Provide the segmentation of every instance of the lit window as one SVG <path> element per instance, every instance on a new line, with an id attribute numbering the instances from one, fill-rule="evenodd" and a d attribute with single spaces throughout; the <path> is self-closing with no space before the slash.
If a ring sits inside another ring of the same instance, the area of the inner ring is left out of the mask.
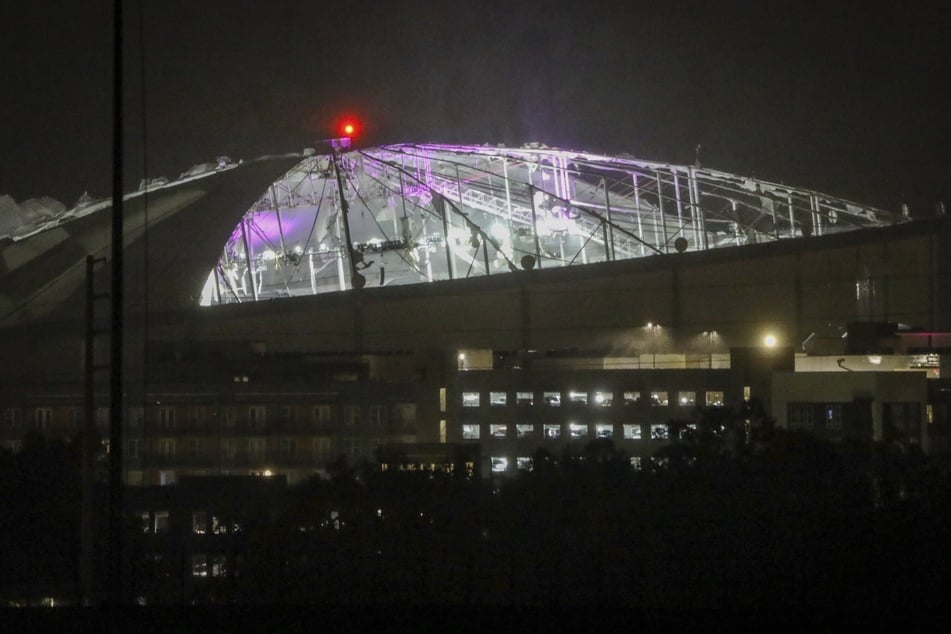
<path id="1" fill-rule="evenodd" d="M 169 529 L 169 511 L 155 511 L 153 518 L 154 523 L 153 526 L 153 532 L 156 534 L 160 534 L 167 533 Z"/>
<path id="2" fill-rule="evenodd" d="M 192 575 L 196 577 L 208 577 L 208 566 L 207 555 L 203 554 L 194 554 L 192 557 Z"/>
<path id="3" fill-rule="evenodd" d="M 568 399 L 569 403 L 583 405 L 587 405 L 588 401 L 588 395 L 586 392 L 578 391 L 569 391 L 568 395 Z"/>
<path id="4" fill-rule="evenodd" d="M 480 407 L 480 396 L 478 392 L 463 392 L 462 396 L 463 402 L 463 407 Z"/>
<path id="5" fill-rule="evenodd" d="M 598 438 L 605 438 L 609 439 L 613 437 L 613 425 L 609 424 L 596 424 L 595 429 L 597 439 Z"/>
<path id="6" fill-rule="evenodd" d="M 531 471 L 533 467 L 533 461 L 531 457 L 517 457 L 516 462 L 516 466 L 518 470 L 527 471 Z"/>
<path id="7" fill-rule="evenodd" d="M 642 432 L 641 425 L 637 424 L 623 424 L 623 438 L 630 440 L 640 440 L 642 437 Z"/>
<path id="8" fill-rule="evenodd" d="M 508 459 L 504 457 L 490 457 L 491 464 L 491 468 L 492 472 L 497 473 L 501 473 L 506 471 L 508 467 Z"/>
<path id="9" fill-rule="evenodd" d="M 220 517 L 212 514 L 211 519 L 211 532 L 214 534 L 228 534 L 228 523 Z"/>
<path id="10" fill-rule="evenodd" d="M 490 436 L 497 438 L 505 438 L 507 434 L 507 426 L 503 424 L 491 424 L 490 427 Z"/>
<path id="11" fill-rule="evenodd" d="M 665 391 L 652 391 L 650 395 L 651 403 L 652 406 L 666 406 L 669 404 L 668 393 Z"/>
<path id="12" fill-rule="evenodd" d="M 680 391 L 678 394 L 678 404 L 683 407 L 693 407 L 696 403 L 696 392 L 692 391 Z"/>
<path id="13" fill-rule="evenodd" d="M 640 470 L 642 467 L 642 461 L 641 457 L 637 456 L 633 456 L 629 459 L 632 469 L 636 470 Z"/>
<path id="14" fill-rule="evenodd" d="M 499 406 L 505 406 L 507 403 L 507 393 L 499 391 L 493 391 L 489 393 L 489 398 L 490 406 L 496 407 Z"/>
<path id="15" fill-rule="evenodd" d="M 634 405 L 640 401 L 640 391 L 625 391 L 623 394 L 623 402 L 625 406 Z"/>
<path id="16" fill-rule="evenodd" d="M 462 437 L 467 440 L 476 439 L 480 439 L 480 426 L 472 424 L 462 425 Z"/>
<path id="17" fill-rule="evenodd" d="M 210 573 L 212 577 L 224 577 L 228 576 L 227 557 L 223 554 L 212 555 L 210 559 Z"/>
<path id="18" fill-rule="evenodd" d="M 516 427 L 517 437 L 521 438 L 533 436 L 534 432 L 534 426 L 530 424 L 517 424 Z"/>
<path id="19" fill-rule="evenodd" d="M 192 532 L 196 535 L 206 535 L 208 528 L 208 513 L 205 511 L 194 511 L 192 514 Z"/>
<path id="20" fill-rule="evenodd" d="M 561 405 L 561 394 L 558 392 L 543 392 L 543 401 L 545 405 L 556 407 Z"/>
<path id="21" fill-rule="evenodd" d="M 573 439 L 576 438 L 582 438 L 588 436 L 588 429 L 587 425 L 575 423 L 570 423 L 568 427 L 569 427 L 569 437 Z"/>
<path id="22" fill-rule="evenodd" d="M 709 407 L 719 407 L 723 406 L 724 402 L 724 395 L 722 391 L 706 391 L 706 405 Z"/>
<path id="23" fill-rule="evenodd" d="M 651 440 L 667 440 L 669 436 L 668 426 L 665 424 L 653 424 L 650 426 L 651 432 Z"/>
<path id="24" fill-rule="evenodd" d="M 545 439 L 556 439 L 560 438 L 561 434 L 561 425 L 548 424 L 543 426 L 543 431 Z"/>
<path id="25" fill-rule="evenodd" d="M 825 425 L 827 429 L 834 430 L 841 430 L 842 426 L 842 405 L 837 403 L 833 404 L 828 404 L 824 407 L 825 419 Z"/>
<path id="26" fill-rule="evenodd" d="M 151 533 L 152 529 L 152 522 L 150 513 L 147 511 L 143 511 L 139 513 L 140 521 L 140 525 L 141 531 L 145 534 Z"/>
<path id="27" fill-rule="evenodd" d="M 613 394 L 610 392 L 600 391 L 596 391 L 593 398 L 595 406 L 609 407 L 613 405 Z"/>
<path id="28" fill-rule="evenodd" d="M 532 406 L 534 402 L 534 396 L 533 392 L 516 392 L 516 402 L 518 406 Z"/>

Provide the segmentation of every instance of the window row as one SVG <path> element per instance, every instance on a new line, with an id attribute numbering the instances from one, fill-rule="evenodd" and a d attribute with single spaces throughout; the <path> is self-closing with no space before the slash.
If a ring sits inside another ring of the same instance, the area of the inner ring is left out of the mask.
<path id="1" fill-rule="evenodd" d="M 663 406 L 678 405 L 684 407 L 692 407 L 698 405 L 698 392 L 694 390 L 682 390 L 671 392 L 665 390 L 639 391 L 623 391 L 618 401 L 615 393 L 608 391 L 592 391 L 569 390 L 565 392 L 556 391 L 522 392 L 490 391 L 484 394 L 477 391 L 462 391 L 462 407 L 478 408 L 486 404 L 490 407 L 504 407 L 514 404 L 520 407 L 529 407 L 538 404 L 551 407 L 558 407 L 565 404 L 598 407 L 613 407 L 617 401 L 626 406 L 644 403 L 654 406 Z M 724 391 L 709 390 L 701 393 L 701 403 L 709 407 L 718 407 L 724 405 Z"/>
<path id="2" fill-rule="evenodd" d="M 229 459 L 247 457 L 253 460 L 262 460 L 266 458 L 312 458 L 316 460 L 327 459 L 333 455 L 335 444 L 330 437 L 310 438 L 282 438 L 273 443 L 262 437 L 254 437 L 245 439 L 227 438 L 220 441 L 208 442 L 198 438 L 181 439 L 171 438 L 159 438 L 154 443 L 154 455 L 167 459 L 173 459 L 177 456 L 194 457 L 204 456 L 220 448 L 222 458 Z M 363 445 L 374 448 L 382 443 L 383 439 L 373 438 L 343 438 L 338 441 L 336 450 L 353 455 L 355 445 L 359 454 Z M 144 439 L 132 439 L 127 442 L 127 458 L 136 459 L 145 457 L 148 445 Z"/>
<path id="3" fill-rule="evenodd" d="M 489 458 L 491 471 L 496 474 L 504 473 L 514 466 L 515 469 L 522 471 L 532 471 L 534 466 L 533 462 L 533 458 L 525 456 L 519 456 L 512 460 L 508 457 L 504 456 L 492 456 Z M 632 456 L 628 458 L 631 469 L 638 470 L 642 469 L 643 460 L 641 456 Z M 658 460 L 652 457 L 646 459 L 655 464 Z"/>
<path id="4" fill-rule="evenodd" d="M 281 424 L 303 423 L 309 420 L 315 427 L 338 423 L 338 410 L 342 415 L 339 421 L 347 425 L 356 426 L 365 423 L 375 426 L 386 425 L 391 421 L 397 424 L 406 425 L 415 423 L 416 407 L 414 403 L 401 403 L 393 406 L 385 405 L 349 405 L 341 407 L 329 404 L 299 407 L 282 406 L 277 408 L 260 405 L 253 405 L 245 407 L 227 406 L 220 408 L 221 423 L 228 428 L 245 422 L 252 429 L 263 429 L 269 420 Z M 4 429 L 18 429 L 24 427 L 24 411 L 28 414 L 26 421 L 36 430 L 48 430 L 54 427 L 78 429 L 84 420 L 83 409 L 78 407 L 59 408 L 45 407 L 28 408 L 5 408 L 0 411 L 0 426 Z M 154 420 L 161 430 L 171 430 L 180 425 L 199 428 L 210 423 L 218 414 L 219 408 L 204 406 L 170 406 L 154 407 Z M 133 407 L 128 410 L 126 423 L 131 427 L 142 427 L 146 419 L 144 407 Z M 110 407 L 96 407 L 95 412 L 96 427 L 103 431 L 107 429 L 110 419 Z"/>
<path id="5" fill-rule="evenodd" d="M 667 423 L 641 424 L 624 424 L 616 426 L 612 424 L 593 424 L 567 423 L 566 425 L 554 424 L 535 425 L 531 424 L 462 424 L 462 440 L 483 440 L 483 428 L 488 434 L 485 438 L 507 439 L 514 438 L 538 438 L 540 433 L 542 439 L 551 440 L 566 438 L 574 439 L 587 438 L 615 438 L 617 432 L 623 440 L 668 440 L 668 427 Z M 693 429 L 696 425 L 690 424 L 688 428 Z"/>
<path id="6" fill-rule="evenodd" d="M 206 511 L 194 511 L 192 514 L 191 533 L 197 535 L 217 535 L 236 534 L 242 531 L 241 524 L 235 519 L 226 517 L 220 514 Z M 170 532 L 170 515 L 168 510 L 156 510 L 154 511 L 143 511 L 139 513 L 141 531 L 146 534 L 165 534 Z"/>
<path id="7" fill-rule="evenodd" d="M 795 402 L 787 404 L 787 425 L 790 430 L 813 430 L 819 428 L 836 431 L 842 430 L 843 408 L 843 403 L 830 403 L 824 404 Z"/>

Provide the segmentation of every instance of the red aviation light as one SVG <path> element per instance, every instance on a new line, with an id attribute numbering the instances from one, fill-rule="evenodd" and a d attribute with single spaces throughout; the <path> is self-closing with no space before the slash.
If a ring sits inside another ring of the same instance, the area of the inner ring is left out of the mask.
<path id="1" fill-rule="evenodd" d="M 351 118 L 342 120 L 338 127 L 340 135 L 346 138 L 352 138 L 357 134 L 358 128 L 357 122 Z"/>

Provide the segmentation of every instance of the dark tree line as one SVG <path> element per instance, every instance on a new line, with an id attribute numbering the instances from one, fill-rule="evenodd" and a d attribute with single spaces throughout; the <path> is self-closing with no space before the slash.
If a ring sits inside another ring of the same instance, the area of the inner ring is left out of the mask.
<path id="1" fill-rule="evenodd" d="M 61 595 L 64 589 L 73 594 L 78 593 L 79 526 L 80 522 L 80 454 L 78 444 L 69 444 L 59 441 L 47 441 L 41 434 L 31 433 L 24 436 L 23 449 L 15 454 L 0 450 L 0 572 L 0 593 L 12 599 Z"/>
<path id="2" fill-rule="evenodd" d="M 773 429 L 768 420 L 754 412 L 717 409 L 699 413 L 693 421 L 670 421 L 671 442 L 637 470 L 610 440 L 600 439 L 556 456 L 541 450 L 534 456 L 534 469 L 497 482 L 468 480 L 446 473 L 338 469 L 330 480 L 314 480 L 291 489 L 281 513 L 262 535 L 256 558 L 249 561 L 243 600 L 339 604 L 416 604 L 596 606 L 661 608 L 835 606 L 899 606 L 945 596 L 950 589 L 948 521 L 951 517 L 951 478 L 946 464 L 925 458 L 917 449 L 886 443 L 830 444 L 807 434 Z"/>
<path id="3" fill-rule="evenodd" d="M 385 470 L 373 465 L 349 466 L 343 458 L 330 466 L 330 477 L 294 485 L 264 514 L 244 520 L 246 545 L 225 586 L 205 597 L 221 602 L 248 604 L 391 605 L 500 605 L 661 608 L 736 607 L 903 607 L 945 598 L 950 590 L 951 471 L 946 460 L 926 457 L 915 448 L 893 443 L 829 443 L 803 433 L 777 430 L 758 412 L 711 409 L 690 420 L 669 422 L 670 443 L 637 467 L 608 438 L 569 448 L 556 455 L 539 449 L 530 470 L 496 480 L 467 479 L 462 472 Z M 77 447 L 32 437 L 18 455 L 0 454 L 0 566 L 5 594 L 18 589 L 42 593 L 46 587 L 75 587 L 78 555 L 79 468 Z M 154 600 L 176 602 L 185 598 L 173 590 Z M 130 552 L 143 547 L 130 537 Z"/>

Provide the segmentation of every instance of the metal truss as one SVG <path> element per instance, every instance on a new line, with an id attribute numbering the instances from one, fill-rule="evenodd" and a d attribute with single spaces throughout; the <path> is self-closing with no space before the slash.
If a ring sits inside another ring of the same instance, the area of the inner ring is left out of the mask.
<path id="1" fill-rule="evenodd" d="M 364 287 L 407 284 L 505 273 L 525 268 L 553 268 L 824 235 L 904 221 L 902 216 L 818 192 L 694 166 L 677 165 L 549 148 L 535 143 L 519 148 L 422 144 L 398 144 L 331 154 L 311 154 L 276 182 L 243 217 L 229 239 L 201 295 L 203 305 L 306 295 Z M 334 158 L 342 176 L 335 179 Z"/>

